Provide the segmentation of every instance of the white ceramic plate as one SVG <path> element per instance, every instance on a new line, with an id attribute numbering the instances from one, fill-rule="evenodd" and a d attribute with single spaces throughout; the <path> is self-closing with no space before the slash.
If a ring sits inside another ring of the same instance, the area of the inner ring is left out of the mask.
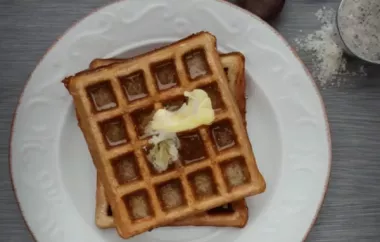
<path id="1" fill-rule="evenodd" d="M 86 68 L 91 60 L 97 57 L 131 56 L 202 30 L 210 31 L 217 36 L 220 50 L 224 52 L 241 51 L 246 56 L 248 132 L 261 170 L 267 182 L 267 190 L 264 194 L 247 199 L 249 206 L 249 221 L 245 229 L 205 227 L 160 228 L 135 237 L 129 241 L 209 241 L 214 242 L 283 241 L 301 241 L 308 233 L 316 217 L 323 200 L 330 172 L 331 152 L 328 123 L 321 98 L 313 81 L 303 65 L 281 36 L 265 23 L 247 12 L 222 1 L 170 0 L 151 1 L 129 0 L 115 3 L 94 12 L 71 28 L 46 54 L 31 76 L 21 97 L 14 121 L 10 152 L 11 172 L 16 194 L 26 221 L 37 241 L 44 242 L 122 241 L 114 230 L 99 230 L 94 223 L 95 197 L 95 171 L 83 137 L 77 125 L 71 98 L 60 81 L 66 76 Z"/>

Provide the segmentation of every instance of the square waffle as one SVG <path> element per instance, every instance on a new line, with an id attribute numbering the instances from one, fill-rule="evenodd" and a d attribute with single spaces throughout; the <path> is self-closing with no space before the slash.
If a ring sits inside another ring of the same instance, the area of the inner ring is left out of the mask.
<path id="1" fill-rule="evenodd" d="M 265 188 L 265 182 L 257 167 L 251 146 L 237 105 L 229 89 L 227 80 L 216 47 L 216 38 L 209 33 L 201 32 L 170 45 L 127 61 L 81 72 L 67 78 L 63 81 L 73 98 L 80 125 L 112 209 L 117 230 L 121 237 L 127 238 L 146 231 L 245 197 L 263 192 Z M 181 162 L 166 171 L 158 174 L 152 171 L 146 157 L 146 150 L 149 146 L 148 137 L 144 136 L 144 131 L 155 110 L 159 109 L 183 99 L 183 92 L 202 88 L 211 99 L 216 118 L 212 124 L 177 134 L 181 144 L 180 150 Z M 129 167 L 128 176 L 120 176 L 120 167 Z M 229 130 L 229 137 L 221 137 L 219 130 Z M 175 71 L 169 78 L 164 79 L 166 70 Z"/>
<path id="2" fill-rule="evenodd" d="M 210 226 L 233 227 L 243 227 L 246 225 L 248 218 L 248 209 L 245 200 L 242 199 L 207 211 L 191 217 L 176 221 L 169 226 L 186 226 L 190 225 L 195 226 Z M 245 122 L 245 108 L 246 104 L 245 93 L 245 57 L 240 53 L 231 53 L 221 55 L 221 61 L 228 80 L 229 87 L 235 98 L 242 116 Z M 104 229 L 115 227 L 112 210 L 106 198 L 103 186 L 98 176 L 97 180 L 96 203 L 96 208 L 95 221 L 97 226 Z M 124 59 L 96 59 L 91 62 L 90 67 L 92 69 L 118 62 L 126 61 Z"/>

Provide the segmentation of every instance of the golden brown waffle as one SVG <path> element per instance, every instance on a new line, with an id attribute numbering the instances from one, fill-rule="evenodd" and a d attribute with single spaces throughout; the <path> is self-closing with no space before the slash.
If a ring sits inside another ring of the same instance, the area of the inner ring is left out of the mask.
<path id="1" fill-rule="evenodd" d="M 265 188 L 265 182 L 257 167 L 251 146 L 237 105 L 229 89 L 226 77 L 216 47 L 216 38 L 208 33 L 202 32 L 165 47 L 127 61 L 81 72 L 64 80 L 65 85 L 73 97 L 79 123 L 113 211 L 117 230 L 121 237 L 126 238 L 221 205 L 263 192 Z M 202 126 L 196 129 L 178 134 L 181 145 L 180 154 L 182 161 L 165 172 L 157 174 L 150 168 L 145 152 L 148 146 L 148 139 L 142 135 L 154 111 L 183 99 L 183 93 L 197 88 L 205 90 L 210 97 L 216 113 L 214 122 L 209 126 Z"/>
<path id="2" fill-rule="evenodd" d="M 248 209 L 245 200 L 243 199 L 213 209 L 185 219 L 173 222 L 170 226 L 185 226 L 189 225 L 196 226 L 210 226 L 233 227 L 243 227 L 246 225 L 248 218 Z M 245 105 L 246 101 L 245 96 L 245 61 L 244 56 L 240 53 L 231 53 L 221 55 L 221 61 L 225 72 L 226 72 L 230 90 L 234 95 L 244 120 L 245 120 Z M 96 203 L 96 210 L 95 221 L 97 226 L 104 229 L 115 227 L 112 211 L 109 204 L 106 199 L 104 188 L 99 178 L 97 180 Z M 126 61 L 124 59 L 96 59 L 91 62 L 90 67 L 92 69 L 118 62 Z"/>

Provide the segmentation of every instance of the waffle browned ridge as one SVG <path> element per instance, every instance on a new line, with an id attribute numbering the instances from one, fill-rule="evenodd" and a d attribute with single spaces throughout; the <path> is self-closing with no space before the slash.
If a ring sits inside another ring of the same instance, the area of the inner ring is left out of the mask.
<path id="1" fill-rule="evenodd" d="M 216 48 L 216 38 L 209 33 L 201 32 L 171 45 L 127 61 L 83 72 L 65 79 L 64 82 L 73 98 L 80 125 L 113 213 L 117 230 L 121 237 L 127 238 L 146 231 L 240 199 L 263 192 L 265 188 L 265 182 L 257 167 L 253 152 L 237 105 L 229 89 L 227 79 Z M 163 173 L 157 173 L 152 170 L 146 156 L 146 150 L 149 149 L 148 140 L 144 133 L 145 128 L 155 111 L 183 98 L 184 91 L 189 91 L 202 88 L 210 97 L 215 113 L 215 119 L 211 125 L 199 127 L 193 130 L 178 134 L 181 145 L 179 152 L 181 157 L 180 161 Z M 129 173 L 122 175 L 118 172 L 120 167 L 128 167 Z M 229 135 L 225 136 L 219 130 L 229 130 Z M 167 69 L 174 71 L 173 75 L 165 75 Z"/>
<path id="2" fill-rule="evenodd" d="M 207 211 L 182 220 L 177 221 L 167 226 L 208 226 L 231 227 L 243 227 L 246 225 L 248 218 L 248 209 L 245 200 L 242 199 Z M 220 55 L 223 68 L 226 73 L 230 90 L 233 94 L 238 105 L 242 116 L 245 122 L 245 106 L 246 101 L 245 96 L 245 59 L 243 54 L 236 52 L 225 54 Z M 102 229 L 113 228 L 115 227 L 112 210 L 106 198 L 103 185 L 98 177 L 97 180 L 96 203 L 95 221 L 97 226 Z M 118 62 L 126 61 L 123 59 L 114 59 L 96 59 L 91 62 L 90 67 L 92 69 Z"/>

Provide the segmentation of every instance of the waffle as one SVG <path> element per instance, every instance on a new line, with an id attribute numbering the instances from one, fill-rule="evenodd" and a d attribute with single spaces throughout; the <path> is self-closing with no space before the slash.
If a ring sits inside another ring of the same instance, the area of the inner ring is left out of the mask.
<path id="1" fill-rule="evenodd" d="M 243 227 L 246 225 L 248 218 L 248 209 L 245 200 L 243 199 L 207 211 L 191 217 L 171 223 L 170 226 L 186 226 L 190 225 L 195 226 L 210 226 L 233 227 Z M 245 105 L 246 101 L 245 96 L 245 79 L 244 56 L 240 53 L 231 53 L 221 55 L 221 62 L 226 73 L 230 89 L 234 95 L 241 113 L 245 121 Z M 97 180 L 96 203 L 96 208 L 95 221 L 97 226 L 104 229 L 115 227 L 112 211 L 109 204 L 106 199 L 104 188 L 99 178 Z M 91 69 L 112 64 L 112 63 L 125 61 L 125 59 L 96 59 L 89 64 Z"/>
<path id="2" fill-rule="evenodd" d="M 113 212 L 118 233 L 124 239 L 152 229 L 245 197 L 263 192 L 265 188 L 265 182 L 257 167 L 251 146 L 237 105 L 229 89 L 227 80 L 216 47 L 216 38 L 209 33 L 201 32 L 170 45 L 127 61 L 81 72 L 67 78 L 63 81 L 73 98 L 80 125 Z M 214 122 L 209 126 L 202 126 L 195 129 L 177 134 L 181 143 L 181 162 L 170 168 L 166 172 L 157 174 L 151 168 L 146 156 L 146 149 L 149 149 L 148 140 L 143 134 L 145 129 L 155 110 L 183 101 L 183 93 L 197 88 L 202 89 L 208 93 L 216 113 Z M 119 176 L 124 167 L 123 173 L 128 170 L 128 175 Z"/>

